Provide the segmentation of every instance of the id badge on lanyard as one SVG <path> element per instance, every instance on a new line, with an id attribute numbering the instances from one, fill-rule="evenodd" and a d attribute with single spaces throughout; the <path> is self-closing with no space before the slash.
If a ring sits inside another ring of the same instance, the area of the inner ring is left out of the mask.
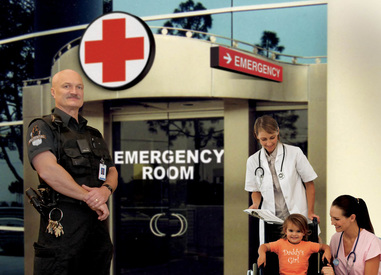
<path id="1" fill-rule="evenodd" d="M 107 166 L 104 162 L 103 158 L 102 158 L 99 165 L 99 170 L 98 179 L 104 181 L 106 180 Z"/>

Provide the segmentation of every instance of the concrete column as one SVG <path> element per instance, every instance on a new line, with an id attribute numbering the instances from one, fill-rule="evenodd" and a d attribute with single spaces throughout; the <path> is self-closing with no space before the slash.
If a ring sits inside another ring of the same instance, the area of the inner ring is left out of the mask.
<path id="1" fill-rule="evenodd" d="M 246 160 L 249 155 L 249 142 L 248 138 L 249 122 L 249 109 L 247 100 L 226 100 L 224 112 L 224 213 L 224 274 L 246 274 L 248 265 L 248 215 L 242 211 L 248 207 L 248 195 L 244 188 L 246 169 Z"/>
<path id="2" fill-rule="evenodd" d="M 380 90 L 381 82 L 381 55 L 379 54 L 381 42 L 381 26 L 380 22 L 381 14 L 381 2 L 377 0 L 366 0 L 362 1 L 350 0 L 337 0 L 328 2 L 328 60 L 327 129 L 327 212 L 331 203 L 338 195 L 347 194 L 363 198 L 366 202 L 370 213 L 371 219 L 377 235 L 381 237 L 381 221 L 378 217 L 381 210 L 380 196 L 381 192 L 381 148 L 380 144 L 381 130 L 378 120 L 381 116 L 381 94 Z M 328 240 L 335 231 L 330 224 L 330 218 L 328 213 L 327 218 Z"/>

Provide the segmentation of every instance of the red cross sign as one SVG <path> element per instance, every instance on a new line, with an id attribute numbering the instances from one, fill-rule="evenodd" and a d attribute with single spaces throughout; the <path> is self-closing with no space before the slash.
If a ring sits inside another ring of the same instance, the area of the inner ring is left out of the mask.
<path id="1" fill-rule="evenodd" d="M 107 89 L 117 90 L 129 88 L 141 81 L 151 68 L 155 53 L 155 43 L 152 33 L 147 25 L 139 18 L 126 13 L 114 12 L 105 15 L 97 19 L 89 25 L 82 38 L 80 45 L 79 57 L 82 68 L 87 76 L 95 83 Z"/>

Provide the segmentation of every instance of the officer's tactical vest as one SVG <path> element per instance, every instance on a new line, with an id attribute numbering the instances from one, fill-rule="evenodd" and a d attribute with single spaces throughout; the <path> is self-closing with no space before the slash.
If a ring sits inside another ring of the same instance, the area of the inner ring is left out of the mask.
<path id="1" fill-rule="evenodd" d="M 108 150 L 107 146 L 98 130 L 87 125 L 81 132 L 76 132 L 63 125 L 61 118 L 54 114 L 53 114 L 42 117 L 42 120 L 49 126 L 53 133 L 55 138 L 55 143 L 57 146 L 57 151 L 56 153 L 57 161 L 74 179 L 80 186 L 84 184 L 90 187 L 100 187 L 104 182 L 98 179 L 99 168 L 102 161 L 107 165 L 107 171 L 112 162 Z M 41 178 L 40 180 L 41 184 L 44 184 Z"/>

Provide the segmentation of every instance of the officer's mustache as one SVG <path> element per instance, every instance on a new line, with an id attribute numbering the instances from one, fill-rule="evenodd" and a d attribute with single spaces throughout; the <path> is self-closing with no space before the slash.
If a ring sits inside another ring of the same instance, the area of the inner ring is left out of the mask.
<path id="1" fill-rule="evenodd" d="M 70 95 L 66 98 L 68 99 L 73 98 L 77 99 L 81 99 L 82 98 L 78 95 Z"/>

